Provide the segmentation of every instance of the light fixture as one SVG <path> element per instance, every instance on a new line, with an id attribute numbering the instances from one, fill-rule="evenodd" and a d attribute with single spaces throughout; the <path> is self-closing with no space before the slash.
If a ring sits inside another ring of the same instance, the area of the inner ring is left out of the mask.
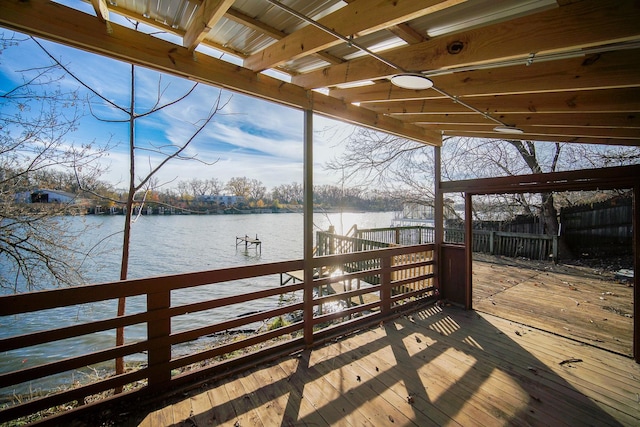
<path id="1" fill-rule="evenodd" d="M 524 132 L 523 130 L 514 126 L 506 125 L 500 125 L 502 126 L 497 126 L 492 129 L 496 132 L 508 134 L 523 134 Z"/>
<path id="2" fill-rule="evenodd" d="M 433 87 L 433 82 L 428 78 L 421 74 L 409 73 L 404 73 L 395 75 L 390 79 L 392 84 L 401 88 L 412 90 L 424 90 Z"/>

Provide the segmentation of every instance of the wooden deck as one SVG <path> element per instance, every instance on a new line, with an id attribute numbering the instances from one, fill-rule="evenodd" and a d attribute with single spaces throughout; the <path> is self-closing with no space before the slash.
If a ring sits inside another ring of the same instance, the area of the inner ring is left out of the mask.
<path id="1" fill-rule="evenodd" d="M 473 275 L 473 309 L 485 312 L 609 350 L 632 357 L 633 321 L 633 287 L 616 280 L 613 272 L 604 272 L 592 268 L 489 256 L 474 254 Z"/>
<path id="2" fill-rule="evenodd" d="M 225 379 L 216 381 L 152 407 L 137 407 L 135 412 L 123 414 L 115 425 L 134 426 L 266 426 L 303 425 L 435 426 L 566 425 L 631 426 L 640 424 L 640 366 L 628 358 L 487 314 L 455 308 L 430 306 L 410 316 L 399 318 L 325 345 Z"/>

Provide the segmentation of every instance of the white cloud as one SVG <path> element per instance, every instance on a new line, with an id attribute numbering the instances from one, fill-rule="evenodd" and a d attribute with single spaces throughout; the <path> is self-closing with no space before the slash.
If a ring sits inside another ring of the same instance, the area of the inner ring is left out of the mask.
<path id="1" fill-rule="evenodd" d="M 161 181 L 182 180 L 194 178 L 215 177 L 224 181 L 237 176 L 259 179 L 269 188 L 286 183 L 303 181 L 303 111 L 207 86 L 201 85 L 187 99 L 150 117 L 138 120 L 136 124 L 137 144 L 182 145 L 193 133 L 199 120 L 207 115 L 221 92 L 222 103 L 229 102 L 185 152 L 185 156 L 195 156 L 205 162 L 217 162 L 211 166 L 193 161 L 172 161 L 164 166 L 159 176 Z M 130 68 L 127 64 L 45 41 L 47 48 L 89 85 L 109 99 L 126 108 L 129 102 L 130 80 Z M 102 123 L 87 115 L 79 131 L 69 137 L 73 143 L 95 141 L 99 144 L 120 144 L 100 161 L 110 165 L 102 179 L 120 187 L 126 186 L 128 177 L 128 140 L 127 123 Z M 159 85 L 163 93 L 161 103 L 175 99 L 185 93 L 192 85 L 190 81 L 165 75 L 159 80 L 159 73 L 138 67 L 136 73 L 137 113 L 142 112 L 155 104 Z M 317 184 L 336 183 L 337 179 L 324 172 L 321 166 L 339 151 L 337 144 L 349 126 L 317 116 L 314 119 L 314 158 L 315 180 Z M 0 63 L 0 79 L 17 79 L 13 71 L 19 69 L 34 68 L 50 61 L 33 43 L 29 43 L 29 48 L 4 51 Z M 140 175 L 148 171 L 149 152 L 139 152 L 137 162 Z M 75 86 L 75 82 L 69 76 L 61 82 L 67 87 Z M 109 117 L 116 117 L 113 111 L 101 110 Z M 332 132 L 320 132 L 327 126 L 332 126 Z M 152 156 L 152 162 L 159 162 L 158 156 Z M 118 113 L 117 118 L 127 118 L 123 113 Z"/>

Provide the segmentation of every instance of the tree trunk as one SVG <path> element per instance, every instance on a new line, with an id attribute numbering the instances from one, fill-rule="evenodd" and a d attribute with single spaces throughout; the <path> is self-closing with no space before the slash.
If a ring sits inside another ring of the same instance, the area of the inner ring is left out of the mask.
<path id="1" fill-rule="evenodd" d="M 123 239 L 120 276 L 120 280 L 126 280 L 128 277 L 128 269 L 130 238 L 131 224 L 134 198 L 135 194 L 135 162 L 134 151 L 135 147 L 134 143 L 135 131 L 135 84 L 134 75 L 135 69 L 133 65 L 131 67 L 131 75 L 129 129 L 130 168 L 129 187 L 126 204 L 126 210 Z M 118 300 L 117 313 L 118 317 L 124 316 L 126 311 L 126 298 L 121 296 Z M 123 327 L 116 328 L 116 346 L 123 346 L 125 340 Z M 117 357 L 115 363 L 115 367 L 116 375 L 123 374 L 125 370 L 123 357 Z M 115 388 L 115 394 L 122 392 L 122 386 Z"/>

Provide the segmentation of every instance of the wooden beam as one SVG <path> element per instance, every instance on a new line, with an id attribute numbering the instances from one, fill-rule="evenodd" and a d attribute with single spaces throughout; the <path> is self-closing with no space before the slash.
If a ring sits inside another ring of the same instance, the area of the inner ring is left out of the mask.
<path id="1" fill-rule="evenodd" d="M 497 96 L 481 96 L 464 99 L 480 110 L 496 115 L 504 114 L 561 113 L 579 113 L 600 112 L 607 113 L 636 112 L 640 111 L 640 88 L 626 88 L 622 89 L 593 90 L 589 91 L 574 91 L 551 93 L 524 94 Z M 447 98 L 417 100 L 383 103 L 367 103 L 361 105 L 374 111 L 386 114 L 446 113 L 468 113 L 469 109 Z M 435 93 L 431 89 L 424 92 Z"/>
<path id="2" fill-rule="evenodd" d="M 455 5 L 466 0 L 435 0 L 409 1 L 367 0 L 357 0 L 317 21 L 322 25 L 345 37 L 356 35 L 361 36 Z M 312 25 L 307 25 L 276 43 L 252 55 L 245 60 L 244 66 L 255 71 L 262 71 L 266 69 L 275 67 L 287 61 L 309 55 L 339 44 L 344 43 L 344 41 Z"/>
<path id="3" fill-rule="evenodd" d="M 587 136 L 566 136 L 559 134 L 547 134 L 541 133 L 535 134 L 531 133 L 527 133 L 515 135 L 508 135 L 495 132 L 467 132 L 456 130 L 444 132 L 444 136 L 451 137 L 451 136 L 468 138 L 472 138 L 502 140 L 508 139 L 513 140 L 528 140 L 544 142 L 552 142 L 582 144 L 612 145 L 627 146 L 638 146 L 639 142 L 637 138 L 626 139 L 618 138 Z"/>
<path id="4" fill-rule="evenodd" d="M 580 112 L 559 114 L 549 113 L 503 113 L 498 117 L 506 123 L 520 123 L 527 126 L 562 126 L 595 128 L 599 127 L 610 128 L 640 128 L 640 113 L 589 113 Z M 460 114 L 432 113 L 405 114 L 392 116 L 404 121 L 424 126 L 432 125 L 441 125 L 445 128 L 447 124 L 471 125 L 476 124 L 489 125 L 493 123 L 481 115 L 469 112 Z"/>
<path id="5" fill-rule="evenodd" d="M 619 145 L 632 147 L 638 145 L 638 138 L 637 134 L 632 136 L 624 137 L 612 134 L 607 136 L 603 130 L 603 135 L 589 135 L 588 132 L 582 132 L 574 131 L 573 133 L 562 130 L 556 132 L 543 130 L 537 132 L 525 130 L 524 134 L 512 135 L 507 136 L 503 133 L 488 131 L 484 132 L 471 130 L 467 131 L 454 129 L 443 131 L 444 135 L 449 136 L 457 136 L 465 138 L 506 139 L 515 139 L 523 141 L 532 141 L 567 142 L 577 144 Z"/>
<path id="6" fill-rule="evenodd" d="M 409 44 L 417 44 L 426 41 L 427 39 L 426 35 L 424 35 L 418 32 L 405 23 L 400 24 L 396 25 L 389 28 L 389 31 Z"/>
<path id="7" fill-rule="evenodd" d="M 287 36 L 286 33 L 250 17 L 232 8 L 230 8 L 224 16 L 229 19 L 246 26 L 254 30 L 262 33 L 276 40 L 280 40 Z M 344 62 L 343 60 L 327 53 L 328 52 L 318 52 L 314 55 L 327 62 L 330 64 L 338 64 Z"/>
<path id="8" fill-rule="evenodd" d="M 534 93 L 541 92 L 634 87 L 640 86 L 640 49 L 632 49 L 621 51 L 609 52 L 582 57 L 542 62 L 535 62 L 529 66 L 523 64 L 503 67 L 453 73 L 433 76 L 432 79 L 437 87 L 460 97 Z M 351 102 L 373 102 L 393 100 L 423 99 L 425 91 L 412 91 L 399 88 L 386 81 L 380 81 L 379 84 L 347 89 L 331 89 L 330 95 Z"/>
<path id="9" fill-rule="evenodd" d="M 311 92 L 292 84 L 201 54 L 194 59 L 194 54 L 186 48 L 116 24 L 112 24 L 113 32 L 95 31 L 95 17 L 63 5 L 45 0 L 9 0 L 0 2 L 0 25 L 15 30 L 91 52 L 215 86 L 243 93 L 297 108 L 312 108 L 316 113 L 432 145 L 441 145 L 441 134 L 424 129 L 333 98 Z"/>
<path id="10" fill-rule="evenodd" d="M 186 31 L 178 27 L 174 27 L 168 23 L 160 22 L 152 17 L 146 17 L 116 4 L 106 3 L 111 12 L 141 23 L 179 37 L 184 38 Z M 239 58 L 244 58 L 247 56 L 244 53 L 236 51 L 228 47 L 203 39 L 200 44 L 235 56 Z"/>
<path id="11" fill-rule="evenodd" d="M 183 38 L 183 45 L 193 52 L 197 46 L 206 36 L 211 29 L 224 15 L 234 2 L 234 0 L 203 0 L 202 4 L 197 8 L 194 16 Z"/>
<path id="12" fill-rule="evenodd" d="M 251 17 L 233 8 L 229 8 L 226 13 L 225 17 L 249 28 L 264 34 L 276 40 L 282 39 L 288 34 L 275 28 Z"/>
<path id="13" fill-rule="evenodd" d="M 418 141 L 434 146 L 440 146 L 442 143 L 442 134 L 438 131 L 430 130 L 423 127 L 407 123 L 387 115 L 379 114 L 365 108 L 355 106 L 316 92 L 311 92 L 310 97 L 314 111 L 324 115 L 356 125 L 374 128 L 390 134 Z"/>
<path id="14" fill-rule="evenodd" d="M 410 71 L 438 70 L 528 57 L 533 53 L 537 54 L 549 52 L 572 51 L 587 47 L 638 39 L 640 35 L 640 10 L 633 1 L 605 2 L 598 0 L 585 0 L 576 3 L 504 22 L 446 36 L 438 37 L 422 43 L 385 52 L 384 58 Z M 396 70 L 373 58 L 367 57 L 293 77 L 293 83 L 308 88 L 330 87 L 347 82 L 385 78 L 395 74 Z"/>
<path id="15" fill-rule="evenodd" d="M 505 194 L 534 193 L 546 191 L 572 190 L 577 191 L 597 188 L 604 189 L 622 189 L 633 188 L 637 183 L 637 178 L 640 174 L 640 165 L 594 169 L 585 169 L 570 171 L 487 178 L 441 182 L 441 188 L 444 193 L 468 193 L 473 195 L 488 194 Z"/>
<path id="16" fill-rule="evenodd" d="M 106 23 L 109 21 L 109 10 L 105 0 L 91 0 L 91 3 L 98 18 L 101 22 Z"/>
<path id="17" fill-rule="evenodd" d="M 599 138 L 629 140 L 635 140 L 640 141 L 640 128 L 591 127 L 549 126 L 544 126 L 518 125 L 518 128 L 523 130 L 528 139 L 535 139 L 537 135 L 544 136 L 555 136 L 567 138 L 574 138 L 578 137 L 589 138 Z M 487 120 L 485 124 L 460 124 L 456 123 L 442 124 L 419 124 L 426 129 L 430 129 L 443 132 L 448 135 L 455 133 L 474 135 L 494 132 L 493 128 L 498 124 Z M 495 132 L 494 138 L 500 138 L 505 135 Z"/>

